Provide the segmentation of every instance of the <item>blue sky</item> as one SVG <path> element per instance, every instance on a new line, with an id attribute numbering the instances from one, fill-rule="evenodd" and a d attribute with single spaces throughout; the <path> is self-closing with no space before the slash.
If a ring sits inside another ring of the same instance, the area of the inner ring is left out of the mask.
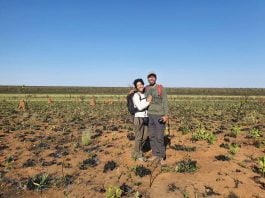
<path id="1" fill-rule="evenodd" d="M 148 71 L 155 71 L 158 75 L 158 81 L 165 86 L 176 87 L 265 87 L 265 1 L 261 0 L 196 0 L 192 1 L 186 0 L 159 1 L 151 0 L 111 0 L 98 0 L 94 1 L 78 0 L 73 1 L 61 0 L 0 0 L 0 85 L 61 85 L 84 86 L 128 86 L 136 78 L 141 77 L 145 79 Z"/>

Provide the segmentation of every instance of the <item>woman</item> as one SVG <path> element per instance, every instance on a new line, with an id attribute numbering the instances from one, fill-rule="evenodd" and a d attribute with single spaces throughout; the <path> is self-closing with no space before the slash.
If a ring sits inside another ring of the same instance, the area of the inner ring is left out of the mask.
<path id="1" fill-rule="evenodd" d="M 134 122 L 135 140 L 135 144 L 132 156 L 135 159 L 141 161 L 145 161 L 145 157 L 144 157 L 142 149 L 145 142 L 148 136 L 148 120 L 147 109 L 151 102 L 152 98 L 152 96 L 146 98 L 144 91 L 145 91 L 143 79 L 135 79 L 134 84 L 136 91 L 133 96 L 133 102 L 136 109 L 136 112 L 134 116 Z"/>

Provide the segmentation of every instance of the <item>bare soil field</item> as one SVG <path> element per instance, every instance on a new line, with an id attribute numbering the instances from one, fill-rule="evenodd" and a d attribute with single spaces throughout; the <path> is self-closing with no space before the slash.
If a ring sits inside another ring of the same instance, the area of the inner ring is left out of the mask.
<path id="1" fill-rule="evenodd" d="M 91 96 L 87 95 L 55 98 L 58 96 L 50 94 L 46 97 L 27 98 L 22 95 L 7 95 L 0 96 L 0 197 L 155 197 L 232 197 L 265 197 L 265 97 L 249 97 L 169 96 L 170 112 L 170 121 L 166 131 L 167 152 L 166 166 L 162 167 L 156 162 L 137 162 L 130 157 L 134 142 L 134 137 L 132 121 L 126 107 L 125 96 Z M 150 145 L 146 144 L 145 149 L 147 158 L 151 157 Z M 19 108 L 22 99 L 26 100 L 23 108 Z"/>

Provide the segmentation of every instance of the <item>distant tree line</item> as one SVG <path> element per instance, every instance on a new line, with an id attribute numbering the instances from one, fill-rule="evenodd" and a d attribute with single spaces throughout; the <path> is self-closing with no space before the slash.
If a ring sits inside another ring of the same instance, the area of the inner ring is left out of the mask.
<path id="1" fill-rule="evenodd" d="M 18 93 L 26 94 L 109 94 L 113 95 L 114 94 L 118 94 L 122 95 L 128 93 L 130 89 L 129 87 L 81 87 L 59 86 L 28 86 L 22 85 L 24 86 L 0 86 L 0 94 L 20 94 Z M 211 95 L 232 96 L 265 96 L 265 88 L 167 88 L 167 93 L 170 95 Z"/>

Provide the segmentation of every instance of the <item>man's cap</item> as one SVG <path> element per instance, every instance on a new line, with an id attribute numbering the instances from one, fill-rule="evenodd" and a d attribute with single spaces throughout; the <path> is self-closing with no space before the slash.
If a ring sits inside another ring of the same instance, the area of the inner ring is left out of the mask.
<path id="1" fill-rule="evenodd" d="M 149 74 L 148 72 L 147 78 L 151 77 L 149 76 L 155 76 L 153 77 L 157 78 L 157 76 L 155 72 L 150 72 Z"/>

